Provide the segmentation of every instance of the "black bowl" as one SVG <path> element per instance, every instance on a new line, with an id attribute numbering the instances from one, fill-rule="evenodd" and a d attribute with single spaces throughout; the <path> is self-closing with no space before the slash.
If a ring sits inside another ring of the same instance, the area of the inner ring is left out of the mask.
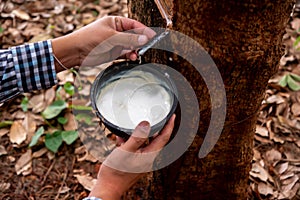
<path id="1" fill-rule="evenodd" d="M 156 124 L 151 126 L 151 129 L 149 137 L 158 132 L 164 127 L 165 123 L 169 120 L 176 109 L 178 104 L 178 98 L 177 100 L 178 93 L 177 89 L 174 83 L 170 78 L 165 69 L 160 65 L 153 63 L 148 63 L 141 65 L 136 62 L 123 61 L 121 62 L 116 62 L 98 74 L 95 80 L 92 85 L 90 95 L 92 106 L 95 111 L 97 116 L 111 132 L 125 139 L 126 139 L 132 134 L 133 130 L 128 128 L 120 127 L 112 123 L 105 118 L 99 111 L 97 107 L 97 100 L 103 87 L 112 80 L 117 80 L 124 74 L 128 71 L 136 67 L 140 67 L 141 71 L 149 72 L 157 78 L 164 82 L 168 89 L 172 99 L 173 103 L 169 112 L 165 118 Z"/>

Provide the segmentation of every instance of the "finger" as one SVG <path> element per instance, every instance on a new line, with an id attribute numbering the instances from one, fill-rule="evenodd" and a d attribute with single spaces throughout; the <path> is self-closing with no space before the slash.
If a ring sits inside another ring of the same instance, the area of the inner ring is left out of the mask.
<path id="1" fill-rule="evenodd" d="M 159 150 L 168 142 L 170 138 L 174 127 L 175 117 L 176 117 L 174 113 L 164 128 L 161 132 L 148 146 L 144 148 L 143 152 L 150 152 Z"/>
<path id="2" fill-rule="evenodd" d="M 122 138 L 117 136 L 116 139 L 116 145 L 119 146 L 120 146 L 125 143 L 125 140 Z"/>
<path id="3" fill-rule="evenodd" d="M 135 152 L 147 141 L 149 133 L 150 133 L 150 126 L 149 122 L 145 121 L 141 121 L 143 122 L 140 122 L 133 132 L 130 138 L 123 144 L 121 148 L 127 151 L 131 152 Z"/>
<path id="4" fill-rule="evenodd" d="M 120 31 L 125 31 L 134 29 L 135 32 L 141 34 L 147 35 L 150 39 L 151 38 L 157 33 L 150 28 L 146 26 L 140 22 L 129 18 L 121 17 L 116 17 L 115 22 L 116 20 L 116 25 L 117 29 L 121 28 L 123 30 L 117 30 Z M 120 24 L 120 26 L 117 25 Z"/>
<path id="5" fill-rule="evenodd" d="M 116 45 L 121 46 L 124 48 L 132 49 L 132 50 L 147 43 L 150 40 L 146 37 L 148 36 L 136 34 L 123 32 L 118 32 L 116 35 L 111 38 L 110 37 L 110 42 L 112 45 Z"/>

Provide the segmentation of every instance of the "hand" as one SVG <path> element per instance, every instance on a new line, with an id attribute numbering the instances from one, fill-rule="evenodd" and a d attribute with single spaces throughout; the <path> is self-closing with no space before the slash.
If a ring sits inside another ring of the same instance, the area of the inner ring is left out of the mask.
<path id="1" fill-rule="evenodd" d="M 68 68 L 76 66 L 85 65 L 85 66 L 98 65 L 116 59 L 122 55 L 129 59 L 133 60 L 137 60 L 137 55 L 134 50 L 148 42 L 156 33 L 151 29 L 139 22 L 135 20 L 123 17 L 109 16 L 100 19 L 68 35 L 51 40 L 54 53 L 59 60 Z M 56 67 L 57 71 L 61 71 L 62 69 L 56 62 Z"/>
<path id="2" fill-rule="evenodd" d="M 151 170 L 153 162 L 159 152 L 169 140 L 173 130 L 174 126 L 175 115 L 173 115 L 162 131 L 146 146 L 144 142 L 148 141 L 148 136 L 150 132 L 150 126 L 148 122 L 144 121 L 139 124 L 135 129 L 131 137 L 124 143 L 123 143 L 111 153 L 101 166 L 98 175 L 97 183 L 92 190 L 89 196 L 101 198 L 104 200 L 115 200 L 120 199 L 124 192 L 126 192 L 131 186 L 135 184 L 142 175 Z"/>

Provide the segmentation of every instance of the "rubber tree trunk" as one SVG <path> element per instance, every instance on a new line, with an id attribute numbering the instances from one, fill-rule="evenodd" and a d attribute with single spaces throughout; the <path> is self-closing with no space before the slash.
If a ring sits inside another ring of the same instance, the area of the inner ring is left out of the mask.
<path id="1" fill-rule="evenodd" d="M 280 58 L 283 54 L 281 43 L 285 28 L 292 10 L 293 0 L 221 0 L 217 1 L 189 0 L 166 0 L 173 17 L 173 29 L 182 33 L 192 38 L 204 47 L 211 56 L 218 67 L 223 79 L 226 91 L 227 105 L 227 112 L 225 124 L 221 136 L 212 151 L 203 159 L 198 159 L 198 152 L 206 133 L 211 113 L 211 108 L 208 91 L 202 78 L 186 61 L 172 53 L 154 51 L 146 55 L 146 59 L 151 62 L 162 63 L 172 67 L 184 75 L 194 88 L 199 102 L 200 121 L 198 133 L 188 151 L 179 159 L 168 167 L 153 173 L 152 180 L 148 181 L 144 189 L 149 192 L 143 199 L 231 199 L 247 199 L 248 180 L 252 157 L 253 137 L 255 131 L 256 117 L 269 79 L 277 70 Z M 156 27 L 166 27 L 165 23 L 153 0 L 129 0 L 129 17 L 136 19 L 149 26 Z M 181 50 L 191 48 L 185 44 L 181 44 Z"/>

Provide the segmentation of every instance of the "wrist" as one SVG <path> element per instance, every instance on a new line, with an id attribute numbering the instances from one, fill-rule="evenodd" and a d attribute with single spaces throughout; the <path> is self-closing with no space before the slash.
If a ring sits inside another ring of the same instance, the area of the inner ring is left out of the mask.
<path id="1" fill-rule="evenodd" d="M 69 69 L 76 66 L 80 65 L 79 58 L 79 53 L 76 43 L 76 41 L 72 41 L 72 39 L 67 35 L 68 36 L 63 36 L 52 40 L 52 47 L 53 53 L 58 60 L 67 68 Z M 61 71 L 65 70 L 55 59 L 55 68 L 57 73 Z"/>
<path id="2" fill-rule="evenodd" d="M 105 185 L 98 182 L 96 184 L 91 191 L 89 195 L 90 197 L 94 197 L 101 198 L 103 200 L 120 200 L 122 195 L 123 194 L 120 194 L 118 190 L 114 188 L 112 188 L 109 184 L 105 184 Z"/>

